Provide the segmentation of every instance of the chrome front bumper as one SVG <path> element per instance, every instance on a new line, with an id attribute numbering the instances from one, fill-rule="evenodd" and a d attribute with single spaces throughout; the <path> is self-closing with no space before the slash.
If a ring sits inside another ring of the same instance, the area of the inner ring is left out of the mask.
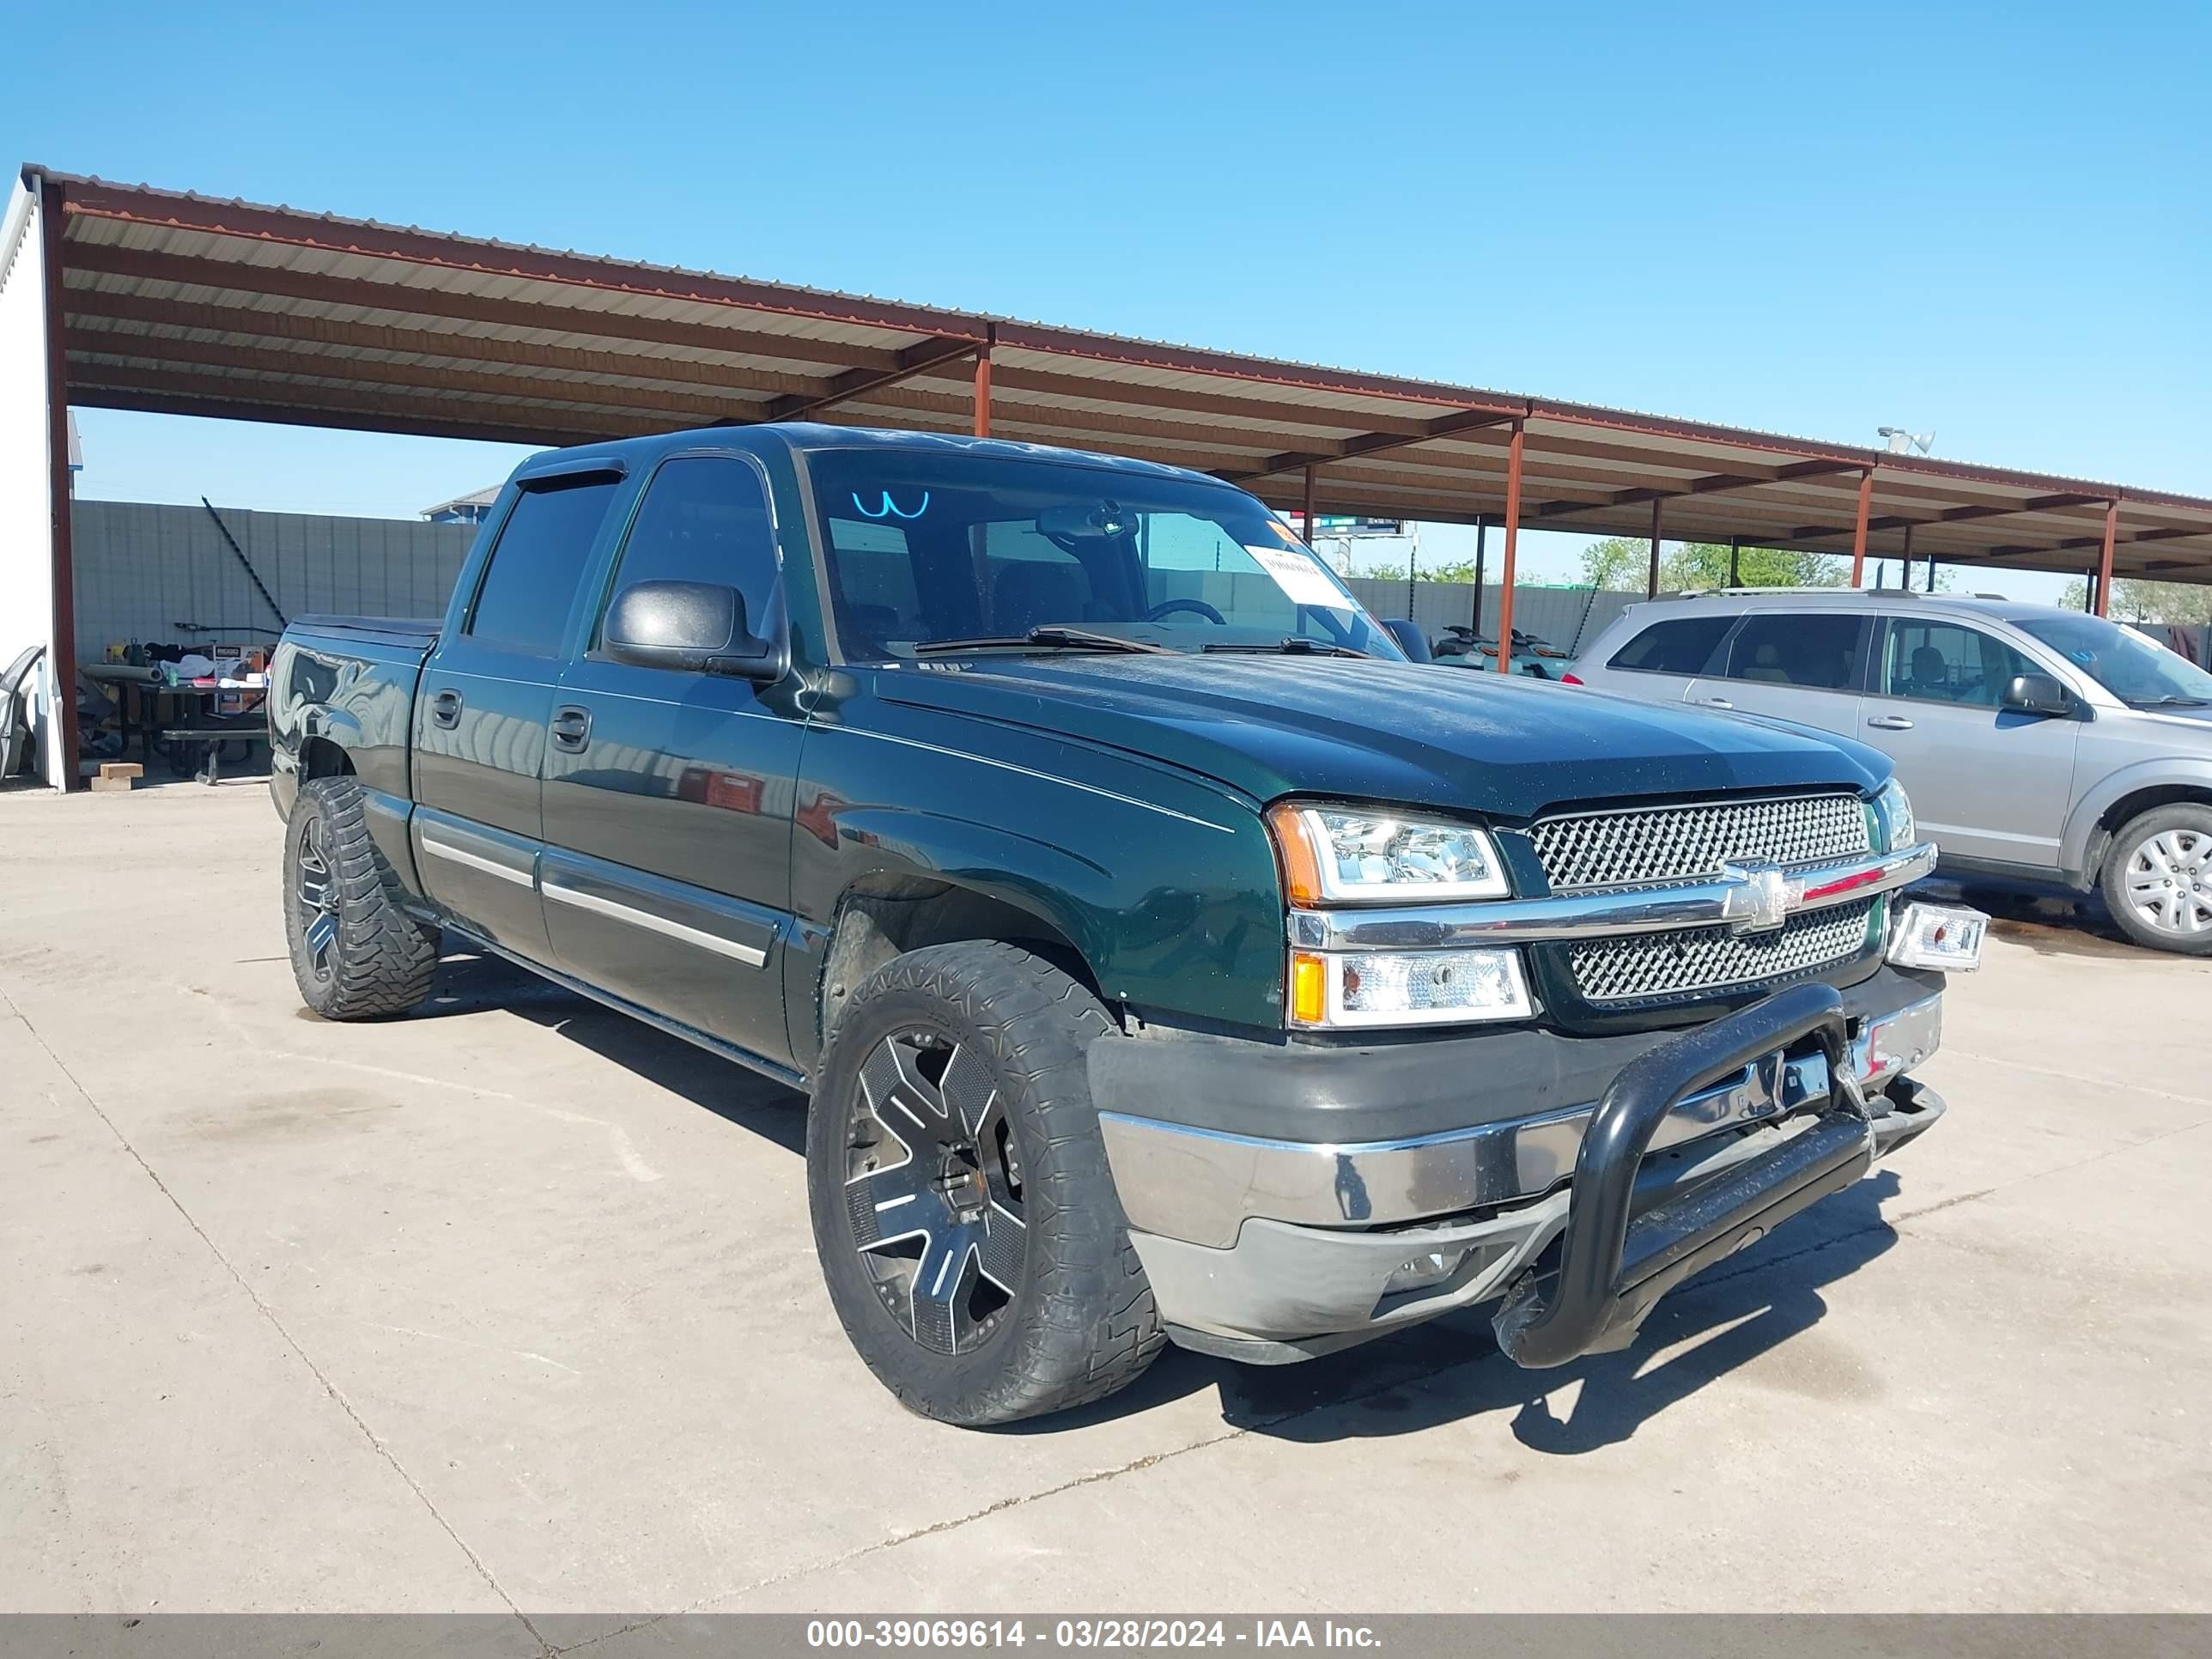
<path id="1" fill-rule="evenodd" d="M 1413 1139 L 1340 1145 L 1303 1144 L 1204 1130 L 1115 1112 L 1101 1112 L 1099 1119 L 1115 1183 L 1132 1231 L 1221 1250 L 1237 1245 L 1249 1221 L 1266 1220 L 1300 1226 L 1372 1229 L 1505 1204 L 1548 1193 L 1571 1174 L 1584 1131 L 1599 1105 L 1592 1101 L 1544 1115 Z M 1721 1131 L 1784 1118 L 1828 1094 L 1827 1063 L 1818 1055 L 1786 1061 L 1777 1054 L 1753 1065 L 1736 1079 L 1686 1099 L 1664 1121 L 1652 1140 L 1654 1152 L 1686 1146 Z M 1864 1021 L 1849 1046 L 1856 1076 L 1869 1095 L 1935 1054 L 1941 1038 L 1941 994 Z"/>

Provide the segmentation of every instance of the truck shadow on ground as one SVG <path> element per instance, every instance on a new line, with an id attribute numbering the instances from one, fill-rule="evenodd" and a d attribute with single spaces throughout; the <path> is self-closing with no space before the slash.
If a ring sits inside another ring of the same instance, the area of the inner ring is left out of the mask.
<path id="1" fill-rule="evenodd" d="M 1306 1443 L 1412 1433 L 1468 1418 L 1510 1411 L 1514 1437 L 1532 1450 L 1562 1455 L 1581 1455 L 1630 1439 L 1644 1424 L 1721 1376 L 1760 1360 L 1818 1324 L 1827 1310 L 1820 1291 L 1885 1253 L 1896 1241 L 1881 1208 L 1900 1191 L 1897 1174 L 1887 1168 L 1788 1223 L 1769 1239 L 1691 1281 L 1662 1301 L 1632 1347 L 1547 1371 L 1520 1369 L 1496 1347 L 1487 1307 L 1458 1312 L 1357 1347 L 1291 1367 L 1252 1367 L 1170 1347 L 1134 1386 L 1095 1406 L 998 1430 L 1010 1435 L 1050 1434 L 1137 1413 L 1212 1388 L 1224 1423 L 1251 1432 Z M 446 955 L 432 998 L 412 1018 L 447 1018 L 498 1010 L 522 1017 L 795 1156 L 804 1156 L 805 1097 L 670 1035 L 545 981 L 500 958 L 457 948 Z M 1798 1365 L 1788 1386 L 1815 1393 Z M 1581 1385 L 1563 1413 L 1555 1402 L 1573 1383 Z"/>
<path id="2" fill-rule="evenodd" d="M 438 1018 L 496 1010 L 512 1013 L 555 1032 L 573 1043 L 790 1152 L 804 1156 L 805 1098 L 798 1092 L 636 1019 L 562 988 L 500 957 L 458 946 L 450 935 L 432 996 L 411 1018 Z"/>

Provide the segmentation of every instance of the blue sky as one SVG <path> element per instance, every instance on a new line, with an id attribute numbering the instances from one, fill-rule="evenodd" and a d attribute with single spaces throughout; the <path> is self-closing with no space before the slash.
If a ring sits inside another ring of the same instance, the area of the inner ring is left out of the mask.
<path id="1" fill-rule="evenodd" d="M 40 24 L 43 74 L 10 73 L 0 146 L 59 169 L 1279 356 L 1863 442 L 1886 422 L 1936 430 L 1938 455 L 2212 495 L 2212 160 L 2205 95 L 2212 9 L 2199 5 L 1948 7 L 1325 5 L 654 5 L 331 9 L 113 4 L 56 9 Z M 86 495 L 399 514 L 498 477 L 518 453 L 492 447 L 85 411 Z M 1539 574 L 1565 574 L 1575 541 L 1532 538 Z"/>

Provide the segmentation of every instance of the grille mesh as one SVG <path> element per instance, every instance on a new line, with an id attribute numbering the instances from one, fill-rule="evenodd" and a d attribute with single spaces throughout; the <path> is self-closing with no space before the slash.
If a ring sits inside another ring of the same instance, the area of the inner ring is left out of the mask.
<path id="1" fill-rule="evenodd" d="M 1689 880 L 1714 875 L 1723 860 L 1754 860 L 1790 866 L 1844 859 L 1871 850 L 1865 811 L 1856 797 L 1846 795 L 1784 798 L 1561 816 L 1540 820 L 1528 831 L 1554 892 Z"/>
<path id="2" fill-rule="evenodd" d="M 1737 934 L 1718 927 L 1599 939 L 1574 945 L 1568 952 L 1571 973 L 1582 996 L 1595 1004 L 1683 996 L 1771 981 L 1826 967 L 1854 957 L 1864 946 L 1874 898 L 1801 914 L 1769 933 Z"/>

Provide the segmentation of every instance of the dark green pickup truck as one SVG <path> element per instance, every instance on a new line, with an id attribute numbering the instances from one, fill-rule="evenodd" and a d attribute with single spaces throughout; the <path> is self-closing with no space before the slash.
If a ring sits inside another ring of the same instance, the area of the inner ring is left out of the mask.
<path id="1" fill-rule="evenodd" d="M 832 1301 L 864 1360 L 913 1409 L 972 1425 L 1069 1407 L 1125 1386 L 1168 1341 L 1263 1364 L 1299 1358 L 1486 1301 L 1507 1355 L 1539 1366 L 1626 1343 L 1664 1290 L 1858 1176 L 1942 1110 L 1907 1073 L 1937 1046 L 1943 969 L 1975 965 L 1981 919 L 1900 895 L 1935 860 L 1878 754 L 1787 728 L 1409 663 L 1331 574 L 1255 498 L 1200 473 L 1011 443 L 807 425 L 691 432 L 538 455 L 519 468 L 487 520 L 442 623 L 306 617 L 289 629 L 273 662 L 270 714 L 292 961 L 307 1006 L 338 1020 L 404 1015 L 430 988 L 443 931 L 808 1092 L 811 1222 Z"/>

